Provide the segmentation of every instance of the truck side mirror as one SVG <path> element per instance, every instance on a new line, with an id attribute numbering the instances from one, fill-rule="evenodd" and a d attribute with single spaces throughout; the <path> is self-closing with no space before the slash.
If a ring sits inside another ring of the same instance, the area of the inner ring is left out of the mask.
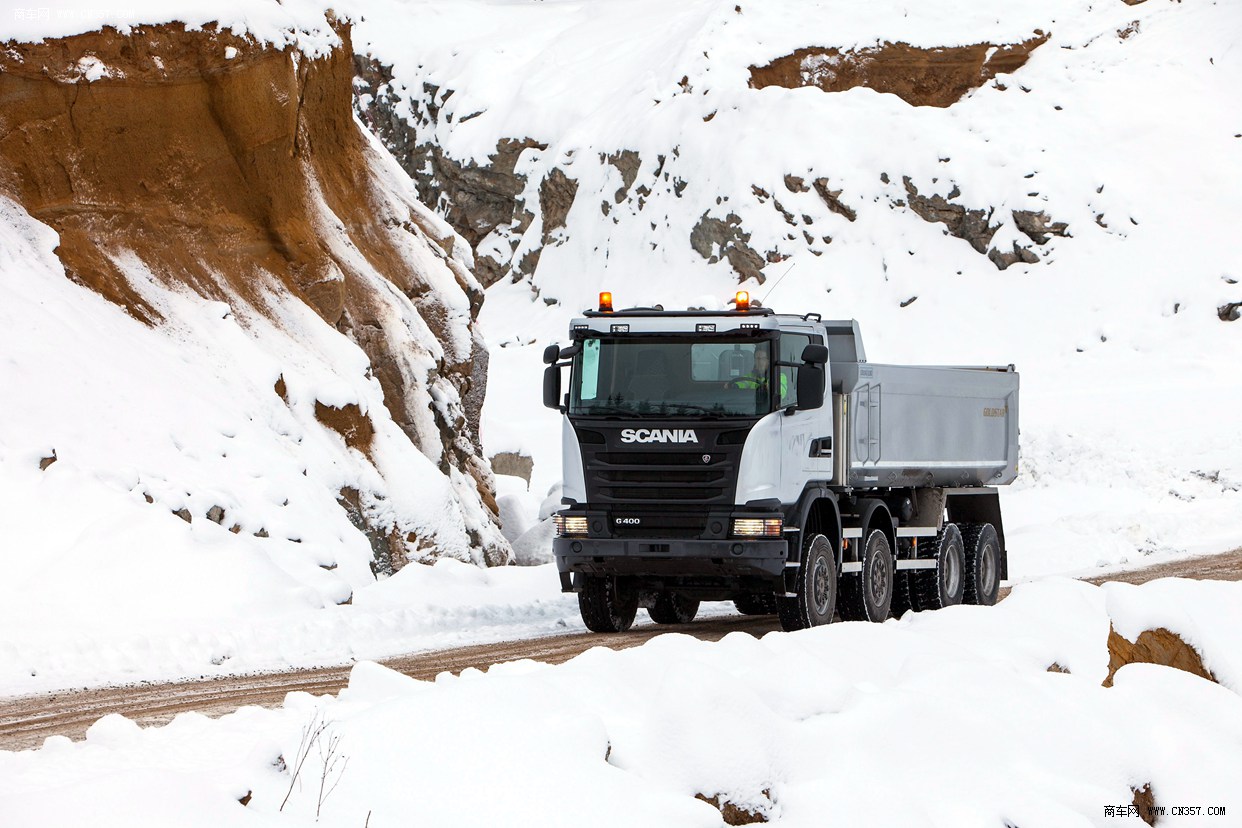
<path id="1" fill-rule="evenodd" d="M 821 344 L 809 344 L 804 347 L 801 358 L 804 363 L 823 365 L 828 362 L 828 350 L 826 346 Z"/>
<path id="2" fill-rule="evenodd" d="M 543 384 L 543 402 L 546 407 L 554 409 L 561 410 L 561 380 L 560 367 L 551 363 L 544 371 Z M 555 345 L 550 347 L 556 349 Z"/>
<path id="3" fill-rule="evenodd" d="M 822 363 L 813 365 L 809 362 L 799 367 L 797 377 L 797 392 L 796 407 L 800 410 L 808 410 L 822 408 L 824 401 L 825 373 Z M 824 346 L 807 345 L 807 350 L 817 347 L 825 351 Z"/>
<path id="4" fill-rule="evenodd" d="M 543 355 L 543 362 L 548 365 L 551 365 L 558 361 L 560 353 L 559 345 L 553 343 L 545 348 Z"/>

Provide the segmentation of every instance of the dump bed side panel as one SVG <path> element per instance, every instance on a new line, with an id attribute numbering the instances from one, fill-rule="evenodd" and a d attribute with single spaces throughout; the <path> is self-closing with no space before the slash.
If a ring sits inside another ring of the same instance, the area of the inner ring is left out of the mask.
<path id="1" fill-rule="evenodd" d="M 1018 457 L 1018 373 L 1008 369 L 901 366 L 866 363 L 835 364 L 833 373 L 840 378 L 849 435 L 847 485 L 858 487 L 889 486 L 973 486 L 1007 484 L 1016 477 Z"/>

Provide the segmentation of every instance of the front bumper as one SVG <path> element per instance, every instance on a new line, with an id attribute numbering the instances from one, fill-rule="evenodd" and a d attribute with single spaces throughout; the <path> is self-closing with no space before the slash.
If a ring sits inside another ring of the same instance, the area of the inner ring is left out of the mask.
<path id="1" fill-rule="evenodd" d="M 660 578 L 700 577 L 757 578 L 767 580 L 782 580 L 788 555 L 788 542 L 780 538 L 753 539 L 589 538 L 559 538 L 554 538 L 553 547 L 563 591 L 573 591 L 573 575 L 634 576 Z"/>

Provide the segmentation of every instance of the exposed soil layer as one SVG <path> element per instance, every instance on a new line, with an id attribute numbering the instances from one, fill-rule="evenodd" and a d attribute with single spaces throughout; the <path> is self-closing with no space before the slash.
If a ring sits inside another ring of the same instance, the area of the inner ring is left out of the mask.
<path id="1" fill-rule="evenodd" d="M 845 51 L 834 47 L 811 47 L 799 49 L 762 67 L 750 67 L 752 88 L 778 86 L 790 89 L 811 86 L 830 92 L 838 92 L 861 86 L 883 93 L 895 94 L 913 106 L 948 107 L 999 74 L 1014 72 L 1026 63 L 1032 51 L 1049 39 L 1047 34 L 1038 31 L 1021 43 L 996 46 L 985 43 L 956 47 L 922 48 L 903 43 L 884 43 L 875 47 Z"/>
<path id="2" fill-rule="evenodd" d="M 442 470 L 456 468 L 474 479 L 485 507 L 494 505 L 491 477 L 478 440 L 478 405 L 485 376 L 474 368 L 484 352 L 472 324 L 482 302 L 482 288 L 453 252 L 461 240 L 428 212 L 396 196 L 387 178 L 392 163 L 373 148 L 352 117 L 353 60 L 348 26 L 337 27 L 343 44 L 321 59 L 263 46 L 225 30 L 187 31 L 178 23 L 119 32 L 113 29 L 36 43 L 8 42 L 0 52 L 0 189 L 60 234 L 57 253 L 70 278 L 107 298 L 149 325 L 162 321 L 144 274 L 166 290 L 188 291 L 283 322 L 274 304 L 299 300 L 364 350 L 381 385 L 389 415 Z M 348 413 L 328 422 L 364 453 L 369 449 L 371 423 Z M 431 407 L 428 386 L 438 380 L 450 383 L 466 403 Z M 469 300 L 469 320 L 438 285 L 446 270 Z M 408 321 L 393 302 L 400 293 L 411 301 L 419 319 Z"/>
<path id="3" fill-rule="evenodd" d="M 165 723 L 179 713 L 193 710 L 212 716 L 222 715 L 245 705 L 279 706 L 287 692 L 336 693 L 348 683 L 349 665 L 292 672 L 64 692 L 6 699 L 0 705 L 0 749 L 17 750 L 38 747 L 48 735 L 65 735 L 80 740 L 91 723 L 110 713 L 121 713 L 144 725 Z M 781 628 L 773 616 L 730 616 L 674 627 L 651 624 L 639 625 L 627 633 L 614 635 L 580 633 L 406 655 L 381 661 L 387 666 L 417 679 L 429 680 L 442 672 L 458 673 L 467 668 L 485 669 L 490 665 L 524 658 L 559 664 L 595 646 L 623 649 L 639 645 L 666 631 L 689 633 L 700 639 L 715 641 L 732 632 L 744 632 L 758 637 Z M 1162 564 L 1145 569 L 1084 579 L 1093 584 L 1115 581 L 1141 583 L 1161 577 L 1177 577 L 1242 581 L 1242 548 L 1230 553 Z"/>

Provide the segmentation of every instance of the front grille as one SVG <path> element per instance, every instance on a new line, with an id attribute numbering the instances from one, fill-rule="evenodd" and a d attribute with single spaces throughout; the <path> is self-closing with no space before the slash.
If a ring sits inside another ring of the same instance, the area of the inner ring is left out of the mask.
<path id="1" fill-rule="evenodd" d="M 677 451 L 659 452 L 598 452 L 588 459 L 584 457 L 588 484 L 595 491 L 590 498 L 592 502 L 611 504 L 638 504 L 673 503 L 702 505 L 731 503 L 736 480 L 738 451 L 725 452 L 717 449 L 709 453 Z"/>

